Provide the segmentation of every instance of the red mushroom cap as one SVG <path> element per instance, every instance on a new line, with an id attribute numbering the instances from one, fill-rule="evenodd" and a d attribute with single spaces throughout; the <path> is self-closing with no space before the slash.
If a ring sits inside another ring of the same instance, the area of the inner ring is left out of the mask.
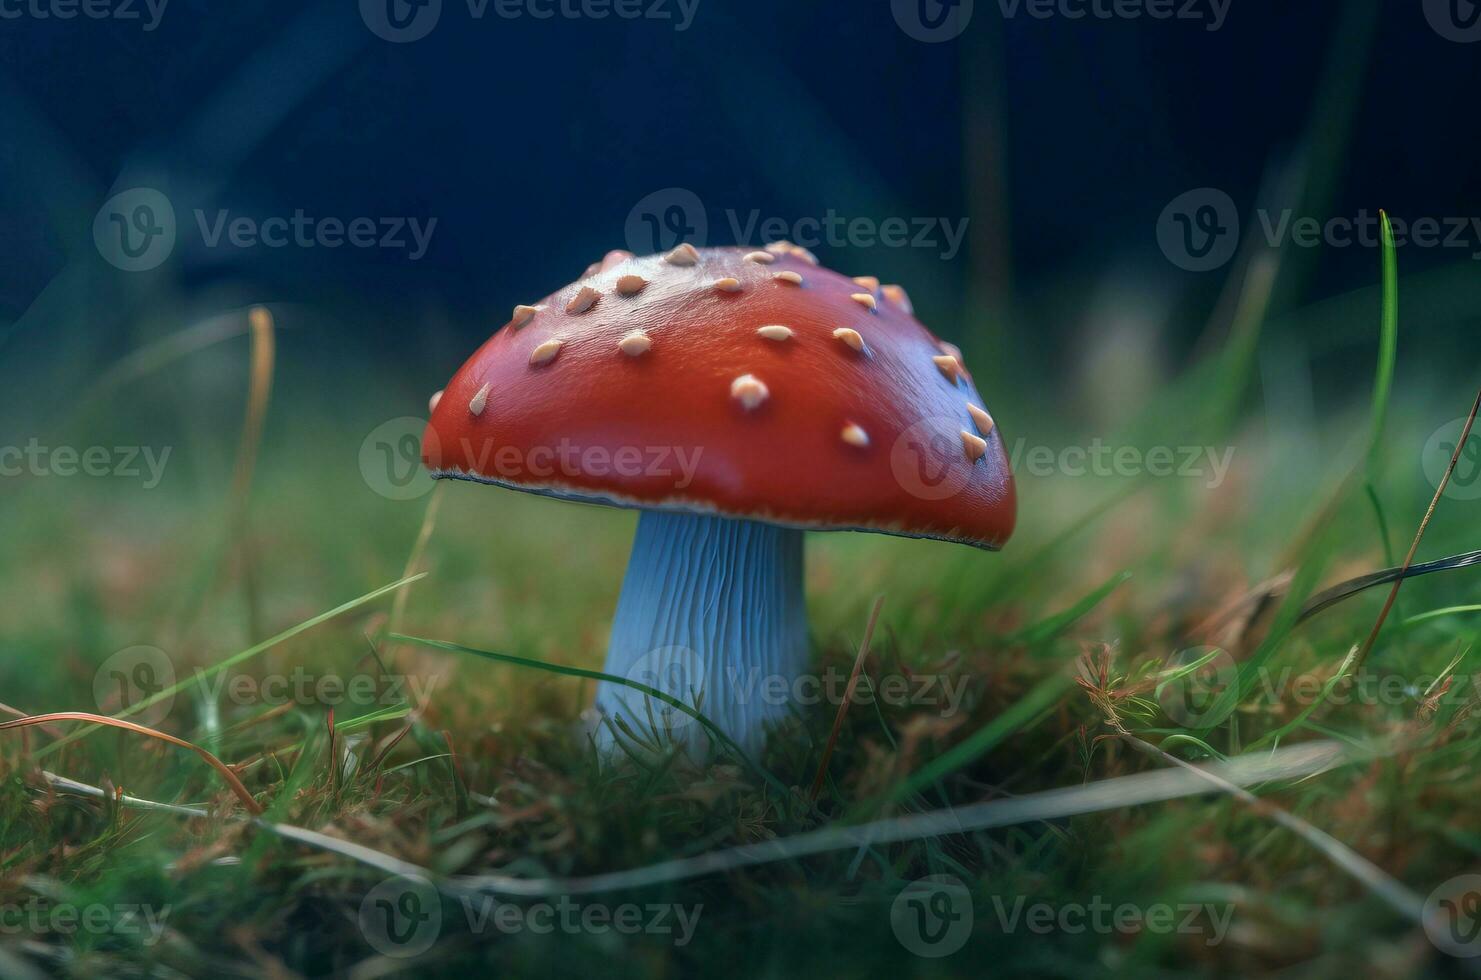
<path id="1" fill-rule="evenodd" d="M 905 291 L 865 276 L 852 279 L 820 267 L 804 248 L 777 242 L 763 250 L 682 246 L 669 253 L 639 258 L 614 250 L 584 277 L 531 306 L 524 306 L 460 368 L 435 403 L 423 444 L 423 461 L 436 477 L 462 478 L 568 498 L 642 508 L 699 512 L 818 530 L 866 530 L 1000 547 L 1013 531 L 1016 506 L 1014 483 L 1003 443 L 954 347 L 939 340 L 914 318 Z"/>

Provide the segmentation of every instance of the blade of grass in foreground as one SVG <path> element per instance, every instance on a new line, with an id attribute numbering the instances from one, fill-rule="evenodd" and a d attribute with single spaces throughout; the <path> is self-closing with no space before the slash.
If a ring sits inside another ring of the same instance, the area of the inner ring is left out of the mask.
<path id="1" fill-rule="evenodd" d="M 1038 646 L 1056 637 L 1093 610 L 1116 589 L 1131 577 L 1131 572 L 1123 570 L 1117 573 L 1100 586 L 1067 609 L 1014 632 L 1006 638 L 1008 642 Z"/>
<path id="2" fill-rule="evenodd" d="M 1069 674 L 1057 673 L 1044 680 L 1006 710 L 967 738 L 902 781 L 889 792 L 884 802 L 894 803 L 906 799 L 991 750 L 1008 737 L 1031 723 L 1039 715 L 1055 706 L 1072 684 Z"/>
<path id="3" fill-rule="evenodd" d="M 1392 226 L 1386 211 L 1380 210 L 1382 254 L 1382 293 L 1379 355 L 1373 390 L 1369 438 L 1365 467 L 1365 491 L 1374 509 L 1383 546 L 1386 564 L 1393 564 L 1393 558 L 1386 519 L 1375 485 L 1396 360 L 1398 326 L 1397 261 Z"/>
<path id="4" fill-rule="evenodd" d="M 242 804 L 253 814 L 260 814 L 264 811 L 230 768 L 212 753 L 198 745 L 163 732 L 130 722 L 86 712 L 60 712 L 27 717 L 0 724 L 0 731 L 67 720 L 92 722 L 95 726 L 110 726 L 150 737 L 194 752 L 223 778 Z"/>
<path id="5" fill-rule="evenodd" d="M 649 697 L 660 701 L 688 715 L 700 724 L 717 744 L 723 745 L 771 786 L 785 797 L 791 793 L 782 782 L 752 759 L 730 738 L 705 716 L 671 695 L 635 681 L 603 672 L 478 649 L 450 642 L 391 633 L 390 639 L 455 653 L 463 653 L 502 663 L 535 669 L 557 674 L 615 683 L 638 691 Z"/>
<path id="6" fill-rule="evenodd" d="M 1051 820 L 1227 791 L 1210 781 L 1211 774 L 1223 783 L 1243 788 L 1305 778 L 1393 754 L 1395 742 L 1350 746 L 1335 742 L 1313 742 L 1268 752 L 1251 753 L 1205 767 L 1168 768 L 1115 777 L 1084 785 L 1070 786 L 851 826 L 836 824 L 790 836 L 761 841 L 633 868 L 573 878 L 527 878 L 503 873 L 444 877 L 428 869 L 345 839 L 262 818 L 252 820 L 255 826 L 279 837 L 344 857 L 385 874 L 420 877 L 453 894 L 480 892 L 519 897 L 589 894 L 639 888 L 863 846 L 909 841 Z M 48 773 L 47 780 L 58 789 L 99 798 L 105 794 L 101 789 Z M 120 803 L 190 816 L 204 815 L 203 810 L 122 797 Z M 253 854 L 258 854 L 266 835 L 253 844 Z M 241 867 L 256 866 L 245 856 Z"/>
<path id="7" fill-rule="evenodd" d="M 424 572 L 386 585 L 300 623 L 271 638 L 237 653 L 204 670 L 199 671 L 191 678 L 180 681 L 120 711 L 115 717 L 125 718 L 175 695 L 192 683 L 197 683 L 250 659 L 308 630 L 368 603 L 388 593 L 416 582 L 428 574 Z M 89 725 L 39 749 L 33 754 L 35 758 L 44 758 L 64 746 L 97 730 L 98 725 Z"/>
<path id="8" fill-rule="evenodd" d="M 1218 792 L 1222 788 L 1209 782 L 1209 773 L 1226 783 L 1241 787 L 1302 778 L 1391 753 L 1391 745 L 1355 751 L 1335 743 L 1309 743 L 1273 752 L 1242 756 L 1195 771 L 1163 769 L 964 806 L 882 820 L 859 826 L 833 825 L 789 837 L 736 846 L 692 857 L 674 859 L 627 870 L 563 879 L 531 879 L 499 874 L 454 877 L 444 881 L 451 890 L 467 888 L 499 894 L 529 897 L 611 891 L 647 886 L 866 845 L 892 843 L 1055 819 Z"/>

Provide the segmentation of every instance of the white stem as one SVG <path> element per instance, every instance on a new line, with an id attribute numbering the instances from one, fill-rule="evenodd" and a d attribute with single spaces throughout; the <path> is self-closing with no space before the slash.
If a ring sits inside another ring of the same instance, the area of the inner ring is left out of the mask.
<path id="1" fill-rule="evenodd" d="M 803 593 L 802 532 L 766 524 L 701 515 L 645 511 L 641 515 L 613 626 L 605 671 L 659 689 L 702 713 L 752 756 L 760 755 L 767 729 L 789 715 L 797 679 L 808 664 L 807 624 Z M 616 719 L 620 718 L 643 743 L 680 745 L 693 760 L 702 761 L 713 750 L 704 727 L 686 713 L 633 689 L 604 681 L 598 688 L 596 707 L 603 717 L 597 739 L 609 753 L 619 739 L 633 747 Z"/>

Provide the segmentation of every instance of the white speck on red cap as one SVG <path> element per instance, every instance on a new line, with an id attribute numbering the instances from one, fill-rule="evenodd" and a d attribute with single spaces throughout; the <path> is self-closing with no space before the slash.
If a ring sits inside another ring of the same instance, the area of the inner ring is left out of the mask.
<path id="1" fill-rule="evenodd" d="M 664 260 L 670 264 L 677 266 L 695 266 L 699 260 L 699 255 L 694 246 L 688 243 L 683 243 L 672 250 L 664 256 Z"/>
<path id="2" fill-rule="evenodd" d="M 931 358 L 944 377 L 953 383 L 957 381 L 961 366 L 957 358 L 951 355 L 938 355 Z"/>
<path id="3" fill-rule="evenodd" d="M 575 315 L 586 312 L 594 306 L 601 294 L 591 286 L 584 286 L 571 298 L 566 307 L 566 313 Z"/>
<path id="4" fill-rule="evenodd" d="M 641 331 L 632 331 L 622 338 L 618 345 L 619 349 L 624 353 L 630 356 L 637 357 L 648 351 L 652 345 L 652 340 L 647 334 Z"/>
<path id="5" fill-rule="evenodd" d="M 619 278 L 616 283 L 616 291 L 620 296 L 628 297 L 638 294 L 646 287 L 647 282 L 641 275 L 629 274 Z"/>
<path id="6" fill-rule="evenodd" d="M 470 400 L 468 407 L 469 413 L 474 416 L 481 416 L 486 406 L 491 386 L 489 383 L 484 383 Z"/>
<path id="7" fill-rule="evenodd" d="M 769 390 L 765 384 L 753 375 L 745 374 L 734 379 L 731 385 L 730 392 L 732 397 L 741 403 L 746 410 L 753 410 L 766 400 L 769 396 Z"/>
<path id="8" fill-rule="evenodd" d="M 556 358 L 563 345 L 563 341 L 559 339 L 550 339 L 537 346 L 531 353 L 529 357 L 529 366 L 539 366 L 548 363 Z"/>
<path id="9" fill-rule="evenodd" d="M 841 430 L 841 437 L 844 442 L 850 445 L 861 448 L 869 446 L 870 440 L 867 432 L 857 424 L 849 423 Z"/>
<path id="10" fill-rule="evenodd" d="M 995 424 L 990 414 L 978 406 L 969 402 L 967 408 L 980 434 L 985 436 L 991 433 Z"/>
<path id="11" fill-rule="evenodd" d="M 866 346 L 860 333 L 852 328 L 840 327 L 833 331 L 833 337 L 841 341 L 853 350 L 862 352 Z"/>

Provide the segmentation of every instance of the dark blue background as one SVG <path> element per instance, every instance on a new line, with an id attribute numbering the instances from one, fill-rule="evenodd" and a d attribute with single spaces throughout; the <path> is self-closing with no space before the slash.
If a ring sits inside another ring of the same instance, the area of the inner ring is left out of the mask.
<path id="1" fill-rule="evenodd" d="M 340 310 L 361 344 L 404 350 L 432 330 L 449 351 L 469 348 L 521 303 L 562 285 L 623 238 L 630 209 L 647 194 L 672 185 L 695 191 L 708 210 L 712 244 L 728 242 L 726 208 L 772 215 L 971 216 L 968 246 L 950 261 L 909 249 L 819 250 L 825 263 L 906 283 L 926 320 L 948 337 L 970 331 L 971 308 L 1014 320 L 1019 346 L 1037 347 L 1048 362 L 1073 328 L 1067 313 L 1113 276 L 1163 297 L 1177 312 L 1171 343 L 1193 343 L 1215 305 L 1224 276 L 1184 272 L 1160 258 L 1153 229 L 1162 206 L 1185 189 L 1213 185 L 1251 209 L 1263 182 L 1298 158 L 1312 173 L 1311 214 L 1351 214 L 1383 206 L 1399 216 L 1479 214 L 1475 105 L 1481 45 L 1455 44 L 1431 30 L 1416 2 L 1234 2 L 1222 30 L 1209 33 L 1203 23 L 1003 18 L 995 0 L 979 0 L 965 33 L 944 44 L 919 43 L 897 27 L 888 0 L 701 2 L 689 31 L 649 20 L 470 17 L 464 0 L 446 0 L 437 28 L 415 43 L 389 43 L 370 33 L 353 1 L 264 4 L 171 0 L 156 31 L 123 21 L 0 19 L 0 320 L 11 327 L 70 262 L 104 296 L 122 276 L 91 253 L 91 217 L 109 194 L 143 180 L 178 198 L 251 215 L 436 216 L 430 252 L 419 261 L 382 249 L 177 249 L 167 268 L 178 296 L 229 284 L 230 296 Z M 1276 311 L 1375 282 L 1378 258 L 1366 249 L 1302 255 L 1300 274 L 1284 282 Z M 1467 253 L 1410 250 L 1404 273 L 1466 261 Z M 1445 330 L 1476 321 L 1469 306 Z"/>

